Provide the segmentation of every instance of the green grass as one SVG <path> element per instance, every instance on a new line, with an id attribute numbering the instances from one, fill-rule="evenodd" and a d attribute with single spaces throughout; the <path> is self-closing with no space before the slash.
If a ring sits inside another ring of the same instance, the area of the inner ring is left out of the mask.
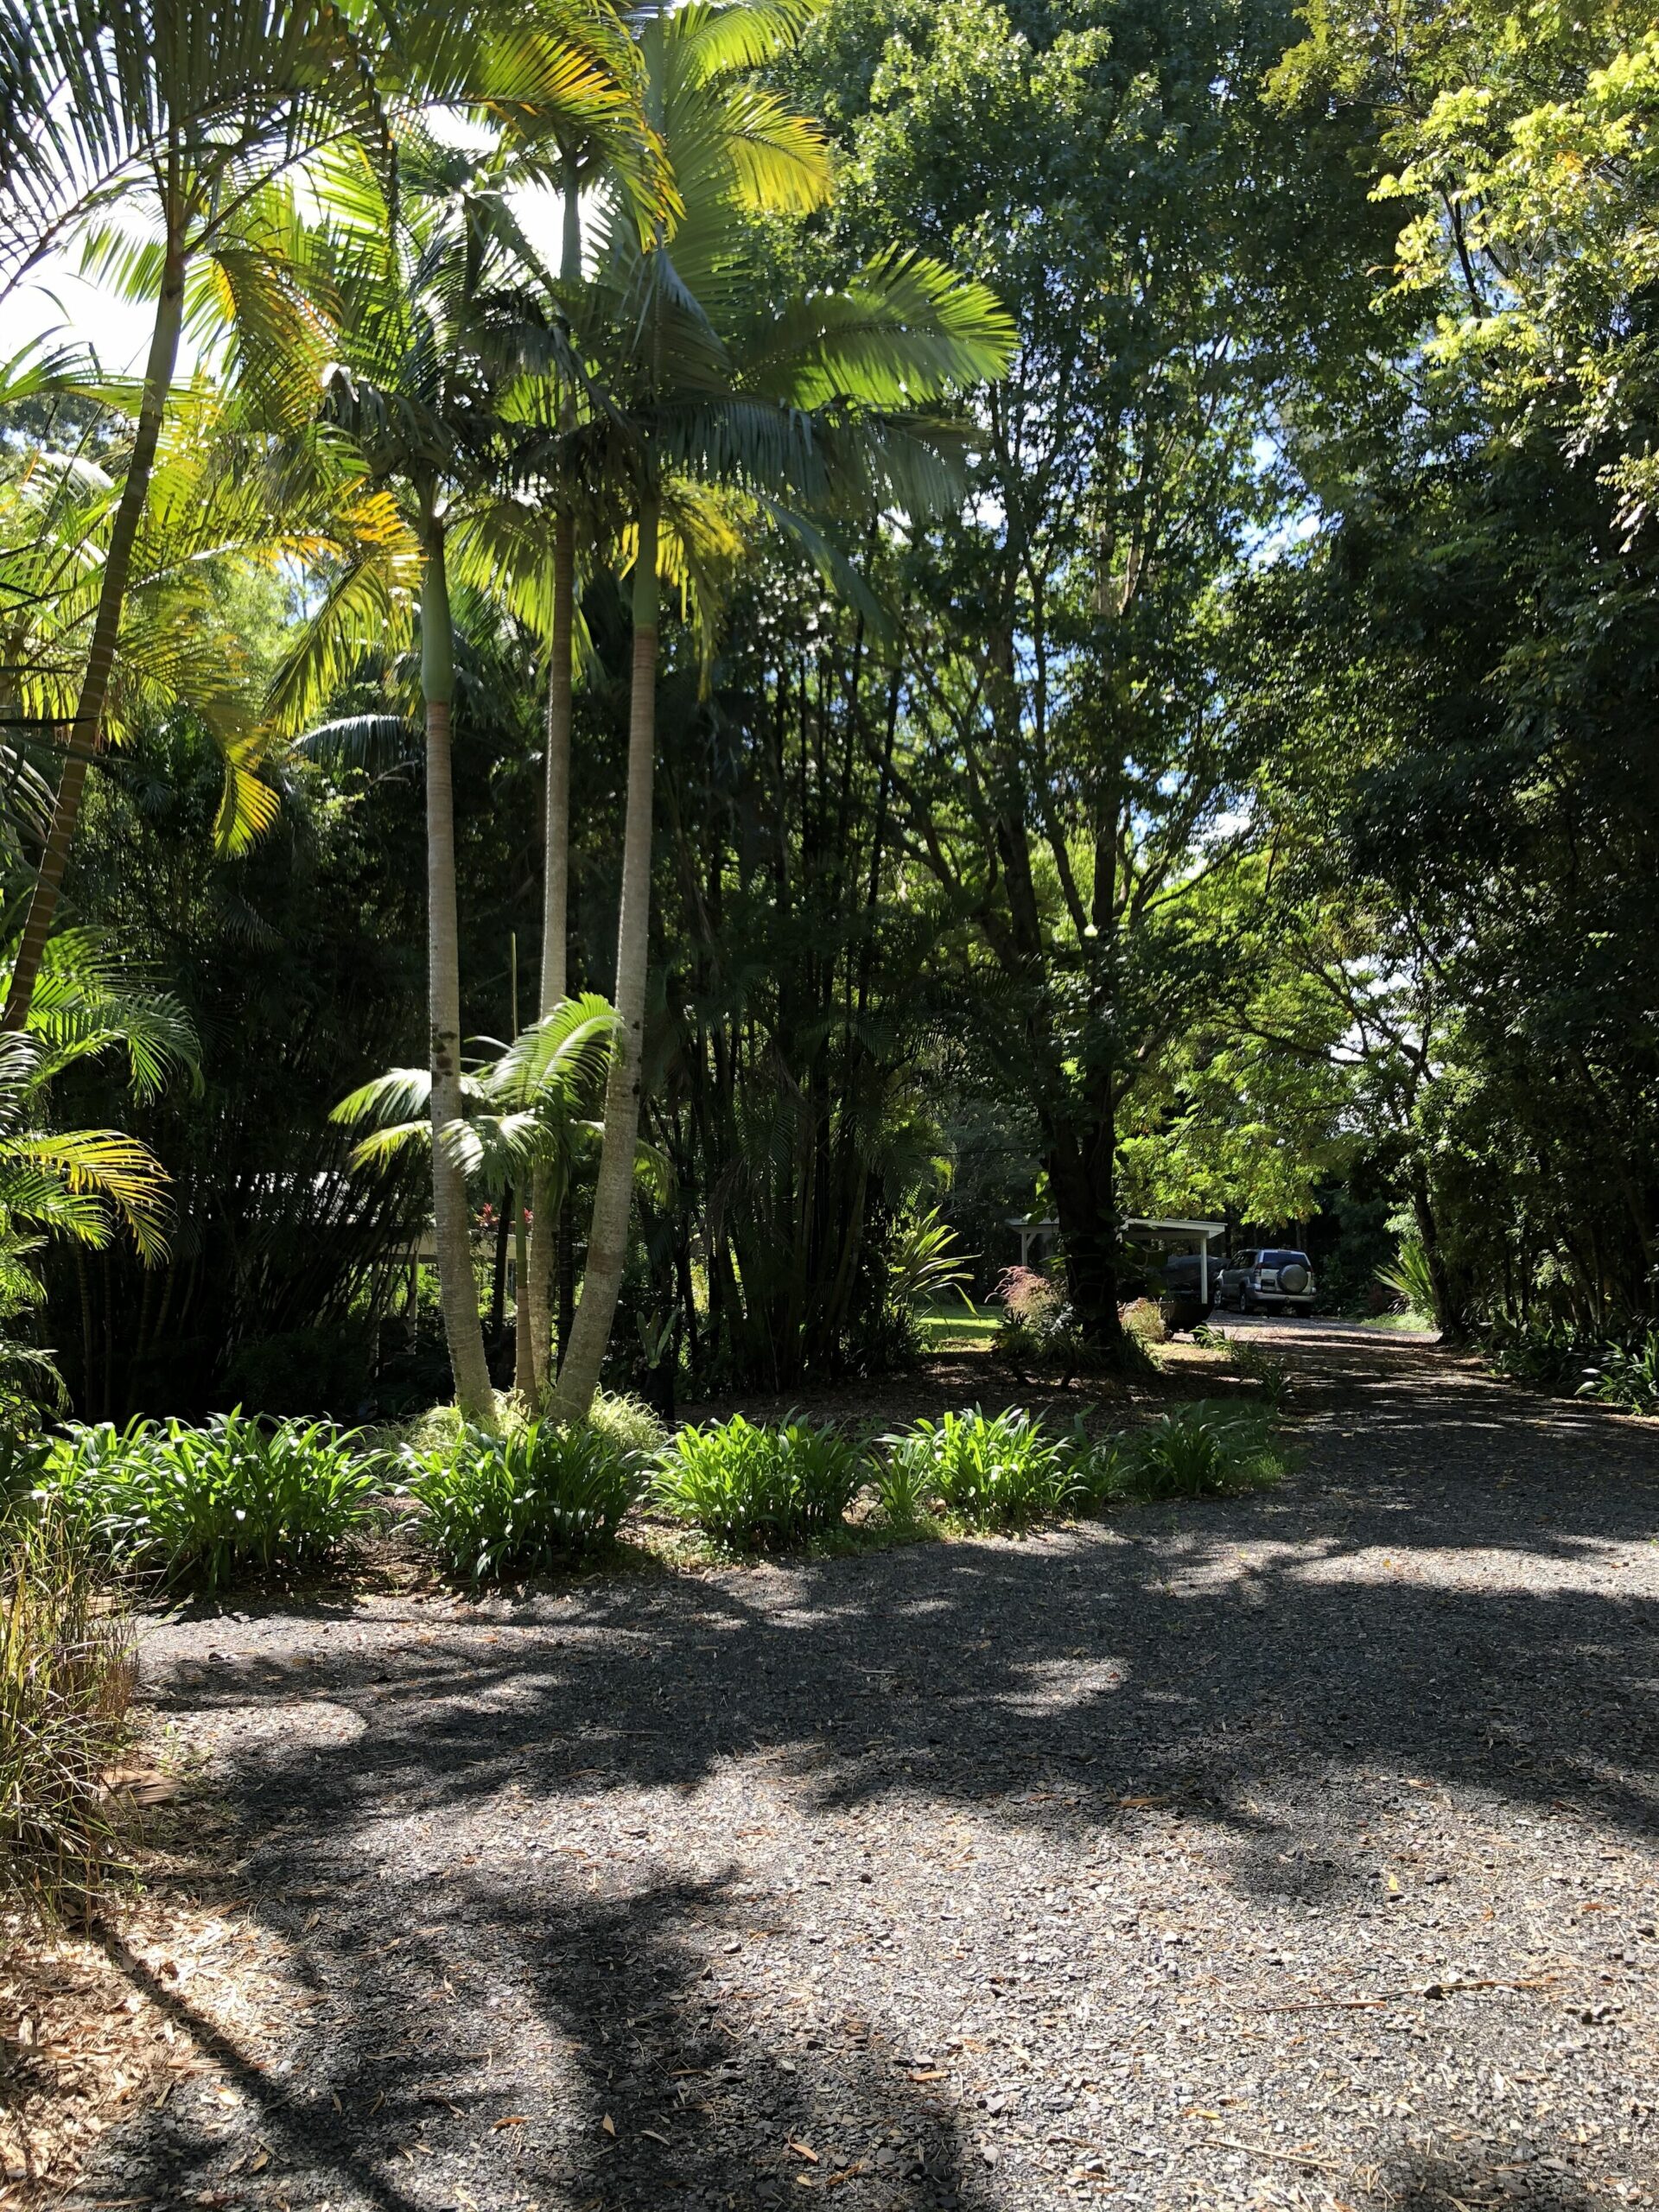
<path id="1" fill-rule="evenodd" d="M 954 1307 L 946 1304 L 917 1314 L 917 1326 L 924 1349 L 931 1352 L 950 1350 L 986 1350 L 994 1343 L 1003 1317 L 1001 1306 L 979 1306 L 971 1308 L 959 1301 Z"/>

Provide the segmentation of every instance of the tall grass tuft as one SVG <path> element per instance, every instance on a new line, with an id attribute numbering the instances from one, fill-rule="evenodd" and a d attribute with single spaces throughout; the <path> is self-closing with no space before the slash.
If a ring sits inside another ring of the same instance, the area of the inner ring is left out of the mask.
<path id="1" fill-rule="evenodd" d="M 128 1623 L 115 1595 L 99 1578 L 97 1560 L 82 1522 L 49 1507 L 40 1510 L 16 1504 L 0 1524 L 0 1873 L 7 1891 L 56 1916 L 84 1920 L 119 1861 L 104 1777 L 126 1741 L 135 1671 Z"/>

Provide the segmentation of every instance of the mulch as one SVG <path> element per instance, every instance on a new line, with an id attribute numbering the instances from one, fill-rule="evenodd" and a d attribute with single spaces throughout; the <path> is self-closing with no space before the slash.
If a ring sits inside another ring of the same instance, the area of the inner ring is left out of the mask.
<path id="1" fill-rule="evenodd" d="M 218 1935 L 182 1962 L 111 1932 L 105 1955 L 187 2057 L 163 2099 L 150 2076 L 93 2142 L 65 2202 L 346 2212 L 736 2212 L 829 2199 L 842 2212 L 997 2212 L 1058 2204 L 1587 2207 L 1649 2202 L 1656 2184 L 1654 1682 L 1659 1678 L 1659 1430 L 1599 1410 L 1529 1398 L 1422 1346 L 1311 1330 L 1272 1332 L 1296 1365 L 1294 1474 L 1251 1499 L 1140 1509 L 1024 1540 L 940 1541 L 861 1556 L 621 1577 L 466 1604 L 441 1593 L 349 1591 L 155 1624 L 143 1656 L 157 1740 L 200 1760 L 204 1815 L 231 1824 L 167 1895 Z"/>

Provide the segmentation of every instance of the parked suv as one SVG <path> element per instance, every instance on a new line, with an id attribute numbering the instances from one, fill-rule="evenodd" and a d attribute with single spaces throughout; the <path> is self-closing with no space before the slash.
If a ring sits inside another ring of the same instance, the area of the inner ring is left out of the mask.
<path id="1" fill-rule="evenodd" d="M 1242 1313 L 1273 1312 L 1306 1315 L 1312 1312 L 1315 1286 L 1311 1264 L 1305 1252 L 1286 1249 L 1262 1249 L 1235 1255 L 1222 1269 L 1214 1302 L 1218 1308 L 1230 1308 Z"/>

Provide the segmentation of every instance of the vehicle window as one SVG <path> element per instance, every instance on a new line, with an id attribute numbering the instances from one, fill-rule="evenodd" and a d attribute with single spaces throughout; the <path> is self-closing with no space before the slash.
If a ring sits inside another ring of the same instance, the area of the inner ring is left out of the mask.
<path id="1" fill-rule="evenodd" d="M 1284 1249 L 1262 1250 L 1259 1256 L 1259 1264 L 1265 1268 L 1277 1268 L 1295 1264 L 1306 1267 L 1310 1264 L 1305 1253 L 1298 1250 Z"/>

